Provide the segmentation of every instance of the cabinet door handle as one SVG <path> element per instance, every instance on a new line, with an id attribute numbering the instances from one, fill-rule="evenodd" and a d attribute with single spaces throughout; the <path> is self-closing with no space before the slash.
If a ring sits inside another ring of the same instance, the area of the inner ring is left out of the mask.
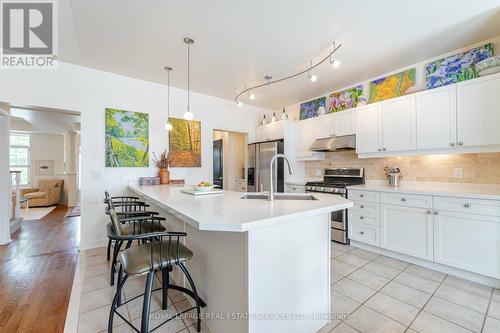
<path id="1" fill-rule="evenodd" d="M 379 148 L 378 147 L 378 151 L 381 151 L 383 149 Z"/>
<path id="2" fill-rule="evenodd" d="M 360 197 L 363 198 L 365 196 L 362 194 L 360 194 Z"/>
<path id="3" fill-rule="evenodd" d="M 434 215 L 439 215 L 438 211 L 434 211 Z"/>
<path id="4" fill-rule="evenodd" d="M 382 148 L 383 151 L 386 151 L 386 148 Z"/>
<path id="5" fill-rule="evenodd" d="M 362 216 L 360 216 L 360 219 L 363 220 L 365 218 Z"/>
<path id="6" fill-rule="evenodd" d="M 402 203 L 403 202 L 406 202 L 406 198 L 401 198 Z"/>
<path id="7" fill-rule="evenodd" d="M 460 146 L 463 146 L 463 142 L 458 142 L 459 147 Z"/>
<path id="8" fill-rule="evenodd" d="M 465 203 L 464 206 L 464 208 L 470 208 L 470 204 L 469 203 Z"/>
<path id="9" fill-rule="evenodd" d="M 359 234 L 362 235 L 365 233 L 362 231 L 360 231 Z"/>
<path id="10" fill-rule="evenodd" d="M 362 209 L 364 209 L 364 206 L 362 205 L 359 207 Z"/>
<path id="11" fill-rule="evenodd" d="M 429 209 L 426 213 L 430 215 L 431 213 L 431 211 Z"/>
<path id="12" fill-rule="evenodd" d="M 453 142 L 449 144 L 451 145 L 449 146 L 454 147 L 455 145 L 455 143 Z"/>

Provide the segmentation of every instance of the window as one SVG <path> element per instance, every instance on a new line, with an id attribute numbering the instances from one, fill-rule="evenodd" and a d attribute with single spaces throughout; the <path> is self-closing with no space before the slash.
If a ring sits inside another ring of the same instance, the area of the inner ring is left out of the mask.
<path id="1" fill-rule="evenodd" d="M 30 135 L 22 133 L 16 133 L 12 132 L 10 135 L 10 154 L 9 152 L 10 170 L 13 171 L 21 171 L 21 185 L 29 185 L 30 175 L 29 176 L 30 166 L 30 161 L 29 157 L 30 149 Z"/>

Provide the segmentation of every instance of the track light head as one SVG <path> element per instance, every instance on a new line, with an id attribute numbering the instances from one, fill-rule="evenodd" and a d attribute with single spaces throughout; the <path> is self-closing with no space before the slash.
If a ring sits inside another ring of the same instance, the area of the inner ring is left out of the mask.
<path id="1" fill-rule="evenodd" d="M 341 62 L 339 60 L 335 60 L 331 63 L 333 68 L 336 69 L 341 65 Z"/>
<path id="2" fill-rule="evenodd" d="M 310 81 L 312 82 L 316 82 L 318 78 L 317 75 L 312 75 L 310 76 L 309 77 Z"/>

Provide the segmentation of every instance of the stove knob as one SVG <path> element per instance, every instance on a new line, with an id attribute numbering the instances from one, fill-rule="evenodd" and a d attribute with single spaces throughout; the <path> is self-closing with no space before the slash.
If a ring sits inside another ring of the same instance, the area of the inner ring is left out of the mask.
<path id="1" fill-rule="evenodd" d="M 313 191 L 317 189 L 313 186 L 311 186 L 310 185 L 309 190 Z"/>
<path id="2" fill-rule="evenodd" d="M 323 192 L 324 190 L 324 188 L 322 187 L 317 187 L 316 190 L 319 191 Z"/>
<path id="3" fill-rule="evenodd" d="M 328 192 L 332 192 L 330 193 L 335 192 L 335 189 L 333 188 L 326 188 L 327 193 Z"/>

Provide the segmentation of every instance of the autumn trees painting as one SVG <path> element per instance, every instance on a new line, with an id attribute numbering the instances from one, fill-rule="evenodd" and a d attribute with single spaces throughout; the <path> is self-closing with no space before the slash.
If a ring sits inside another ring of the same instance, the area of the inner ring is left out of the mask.
<path id="1" fill-rule="evenodd" d="M 171 163 L 171 167 L 201 167 L 201 121 L 189 121 L 177 118 L 170 118 L 169 120 L 173 127 L 173 129 L 169 131 L 169 147 Z"/>

